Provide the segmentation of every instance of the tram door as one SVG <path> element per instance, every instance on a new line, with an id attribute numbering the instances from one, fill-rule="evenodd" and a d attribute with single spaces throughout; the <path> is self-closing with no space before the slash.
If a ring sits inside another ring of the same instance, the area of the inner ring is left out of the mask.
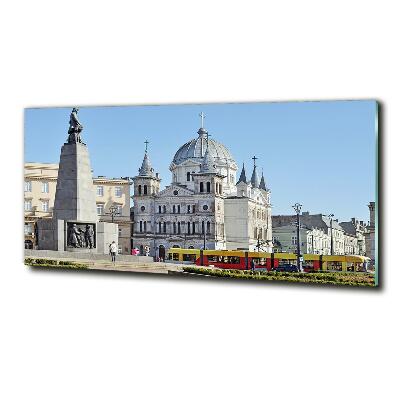
<path id="1" fill-rule="evenodd" d="M 165 247 L 162 245 L 160 245 L 159 248 L 159 258 L 163 260 L 165 260 Z"/>

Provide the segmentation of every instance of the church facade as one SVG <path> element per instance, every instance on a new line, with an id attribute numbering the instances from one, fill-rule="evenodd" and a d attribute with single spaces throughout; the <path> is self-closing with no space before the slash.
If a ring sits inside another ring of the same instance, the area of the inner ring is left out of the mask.
<path id="1" fill-rule="evenodd" d="M 228 149 L 222 144 L 210 138 L 202 123 L 196 137 L 183 145 L 178 149 L 170 165 L 173 182 L 161 191 L 159 174 L 152 168 L 147 148 L 138 175 L 133 178 L 133 201 L 134 219 L 132 239 L 132 245 L 142 252 L 148 247 L 152 256 L 163 258 L 170 247 L 228 250 L 238 249 L 272 251 L 272 230 L 270 192 L 265 183 L 264 175 L 259 179 L 255 159 L 251 180 L 247 181 L 244 163 L 239 179 L 237 180 L 238 166 Z"/>

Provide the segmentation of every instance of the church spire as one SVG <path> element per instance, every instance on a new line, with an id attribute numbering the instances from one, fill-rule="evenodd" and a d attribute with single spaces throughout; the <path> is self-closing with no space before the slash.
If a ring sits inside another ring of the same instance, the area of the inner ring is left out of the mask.
<path id="1" fill-rule="evenodd" d="M 256 163 L 257 157 L 253 156 L 255 157 L 252 158 L 254 163 L 253 171 L 251 179 L 251 183 L 253 188 L 259 188 L 260 183 L 259 182 L 259 178 L 258 176 Z"/>
<path id="2" fill-rule="evenodd" d="M 262 170 L 261 182 L 260 180 L 259 188 L 265 191 L 267 191 L 265 181 L 264 175 Z"/>
<path id="3" fill-rule="evenodd" d="M 246 173 L 245 170 L 245 166 L 243 162 L 243 165 L 239 180 L 238 181 L 236 184 L 239 184 L 241 182 L 247 183 Z"/>
<path id="4" fill-rule="evenodd" d="M 215 167 L 213 158 L 210 154 L 208 150 L 208 137 L 209 135 L 207 133 L 207 145 L 206 149 L 200 168 L 200 173 L 217 173 L 217 171 Z"/>
<path id="5" fill-rule="evenodd" d="M 144 143 L 145 143 L 145 153 L 141 168 L 139 170 L 139 176 L 150 177 L 154 176 L 153 175 L 154 170 L 153 169 L 151 166 L 150 160 L 148 156 L 148 145 L 149 143 L 147 139 Z"/>

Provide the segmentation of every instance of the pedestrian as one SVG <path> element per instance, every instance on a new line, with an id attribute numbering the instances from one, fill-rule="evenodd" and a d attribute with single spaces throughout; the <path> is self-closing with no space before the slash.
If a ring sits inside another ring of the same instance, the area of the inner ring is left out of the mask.
<path id="1" fill-rule="evenodd" d="M 250 264 L 251 270 L 254 274 L 255 270 L 255 264 L 253 259 L 252 258 Z"/>
<path id="2" fill-rule="evenodd" d="M 111 257 L 111 260 L 115 265 L 116 257 L 117 250 L 117 246 L 114 240 L 110 245 L 109 248 L 110 253 Z"/>

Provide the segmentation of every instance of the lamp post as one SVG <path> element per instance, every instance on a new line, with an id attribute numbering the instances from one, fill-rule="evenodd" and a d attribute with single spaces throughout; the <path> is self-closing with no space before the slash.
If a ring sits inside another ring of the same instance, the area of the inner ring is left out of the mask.
<path id="1" fill-rule="evenodd" d="M 109 212 L 105 214 L 108 215 L 112 216 L 111 217 L 112 223 L 114 223 L 114 216 L 117 215 L 117 207 L 114 205 L 112 205 L 111 207 L 110 205 Z"/>
<path id="2" fill-rule="evenodd" d="M 300 245 L 300 214 L 302 205 L 300 203 L 296 203 L 292 206 L 296 213 L 297 219 L 296 218 L 297 232 L 297 266 L 299 271 L 303 271 L 302 270 L 300 259 L 301 258 Z"/>
<path id="3" fill-rule="evenodd" d="M 333 230 L 333 220 L 334 214 L 330 214 L 329 213 L 328 218 L 330 218 L 330 226 L 331 242 L 331 255 L 334 255 L 334 247 Z"/>

